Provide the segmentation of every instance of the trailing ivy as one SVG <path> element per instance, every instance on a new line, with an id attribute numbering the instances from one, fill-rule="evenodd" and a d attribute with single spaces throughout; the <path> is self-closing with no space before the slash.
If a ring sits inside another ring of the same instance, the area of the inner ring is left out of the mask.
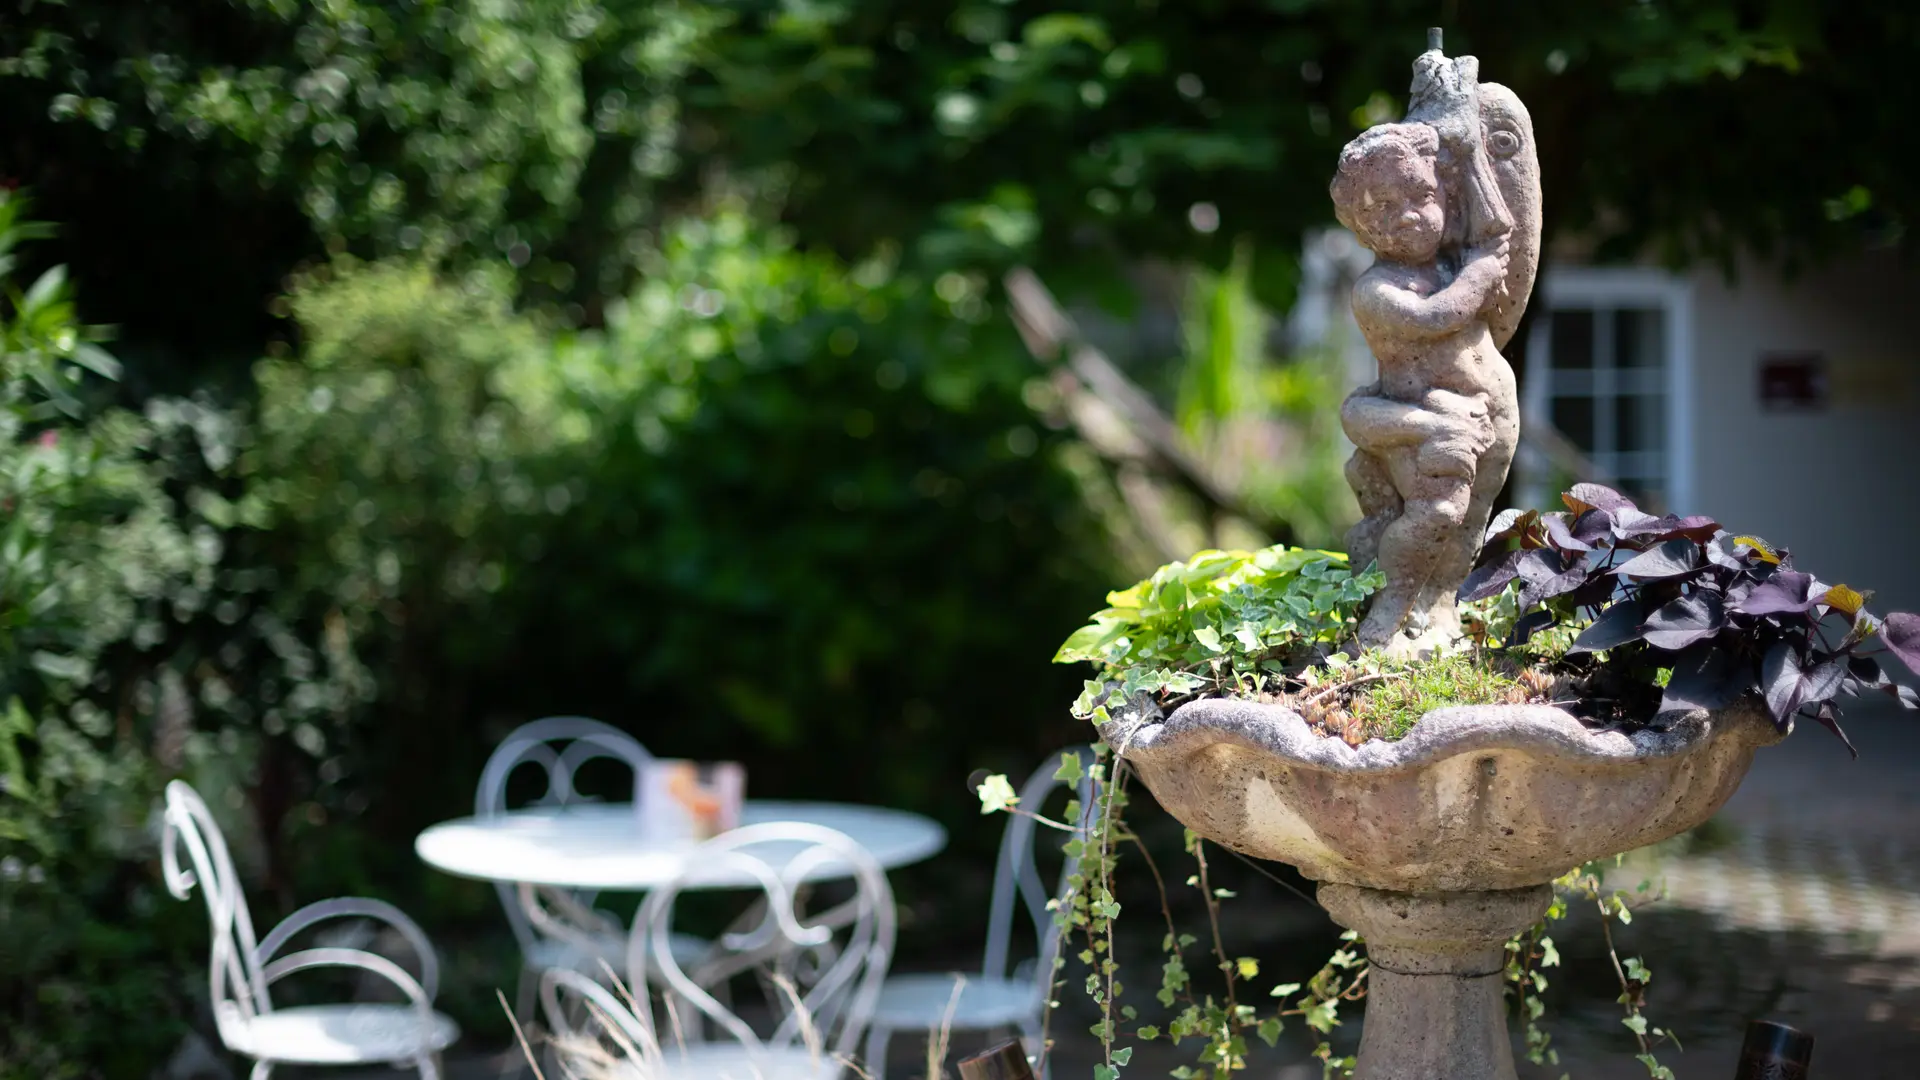
<path id="1" fill-rule="evenodd" d="M 1313 1053 L 1328 1080 L 1350 1076 L 1356 1059 L 1334 1054 L 1329 1040 L 1342 1004 L 1362 999 L 1369 966 L 1355 932 L 1342 934 L 1343 946 L 1307 982 L 1278 983 L 1266 992 L 1273 1004 L 1258 1006 L 1242 1000 L 1262 973 L 1257 958 L 1229 955 L 1220 931 L 1220 904 L 1236 894 L 1212 884 L 1205 840 L 1188 830 L 1183 845 L 1195 868 L 1184 884 L 1201 892 L 1208 918 L 1208 940 L 1180 930 L 1174 920 L 1167 879 L 1140 837 L 1126 823 L 1128 769 L 1103 742 L 1084 771 L 1093 780 L 1094 800 L 1084 814 L 1078 803 L 1069 803 L 1065 818 L 1084 822 L 1065 843 L 1066 854 L 1077 861 L 1061 898 L 1050 904 L 1067 945 L 1056 958 L 1052 1002 L 1062 981 L 1076 981 L 1101 1014 L 1090 1030 L 1102 1043 L 1102 1062 L 1094 1067 L 1094 1080 L 1117 1080 L 1133 1058 L 1134 1042 L 1163 1040 L 1192 1046 L 1192 1063 L 1169 1071 L 1174 1080 L 1223 1080 L 1246 1069 L 1249 1037 L 1274 1047 L 1288 1019 L 1298 1018 L 1319 1036 Z M 1165 925 L 1160 982 L 1154 998 L 1171 1014 L 1164 1025 L 1140 1022 L 1140 1008 L 1122 1001 L 1126 989 L 1115 953 L 1115 926 L 1122 911 L 1113 883 L 1122 847 L 1135 851 L 1154 879 Z M 1026 813 L 1004 775 L 993 775 L 976 787 L 984 812 Z M 1221 976 L 1218 992 L 1203 990 L 1187 960 L 1197 950 Z M 1084 773 L 1078 754 L 1067 754 L 1055 779 L 1077 784 Z M 1070 977 L 1064 971 L 1076 963 L 1078 970 Z M 1039 817 L 1044 824 L 1071 828 Z"/>

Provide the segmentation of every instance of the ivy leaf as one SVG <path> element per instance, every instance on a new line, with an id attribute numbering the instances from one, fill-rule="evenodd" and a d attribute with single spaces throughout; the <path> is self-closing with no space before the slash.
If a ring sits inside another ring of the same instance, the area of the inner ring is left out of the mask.
<path id="1" fill-rule="evenodd" d="M 1238 976 L 1243 979 L 1252 979 L 1257 977 L 1259 973 L 1259 965 L 1256 958 L 1248 957 L 1241 957 L 1236 960 L 1235 965 Z"/>
<path id="2" fill-rule="evenodd" d="M 1296 992 L 1301 988 L 1301 984 L 1297 983 L 1284 983 L 1276 986 L 1270 991 L 1270 996 L 1278 998 L 1287 996 Z"/>
<path id="3" fill-rule="evenodd" d="M 1623 1018 L 1622 1024 L 1638 1035 L 1645 1035 L 1647 1030 L 1647 1021 L 1643 1015 L 1633 1015 Z"/>
<path id="4" fill-rule="evenodd" d="M 1113 1060 L 1117 1066 L 1124 1066 L 1130 1063 L 1131 1056 L 1133 1052 L 1132 1047 L 1123 1047 L 1113 1051 Z"/>
<path id="5" fill-rule="evenodd" d="M 981 805 L 981 814 L 988 814 L 1012 808 L 1019 800 L 1012 786 L 1004 774 L 991 774 L 976 789 Z"/>
<path id="6" fill-rule="evenodd" d="M 1145 1040 L 1150 1041 L 1158 1038 L 1161 1033 L 1159 1028 L 1154 1025 L 1146 1025 L 1137 1029 L 1135 1033 L 1136 1037 Z"/>
<path id="7" fill-rule="evenodd" d="M 1675 1080 L 1673 1072 L 1667 1067 L 1659 1064 L 1652 1054 L 1638 1054 L 1635 1058 L 1648 1069 L 1651 1080 Z"/>
<path id="8" fill-rule="evenodd" d="M 1074 785 L 1078 783 L 1084 774 L 1081 764 L 1080 757 L 1077 752 L 1070 752 L 1061 754 L 1061 762 L 1052 779 L 1068 785 Z"/>
<path id="9" fill-rule="evenodd" d="M 1225 649 L 1218 630 L 1209 626 L 1201 626 L 1194 629 L 1194 636 L 1199 643 L 1213 653 L 1222 653 Z"/>
<path id="10" fill-rule="evenodd" d="M 1277 1016 L 1261 1022 L 1257 1029 L 1257 1035 L 1268 1047 L 1274 1047 L 1282 1030 L 1282 1022 Z"/>
<path id="11" fill-rule="evenodd" d="M 1093 1069 L 1094 1080 L 1117 1080 L 1120 1074 L 1118 1068 L 1104 1064 L 1096 1064 Z"/>

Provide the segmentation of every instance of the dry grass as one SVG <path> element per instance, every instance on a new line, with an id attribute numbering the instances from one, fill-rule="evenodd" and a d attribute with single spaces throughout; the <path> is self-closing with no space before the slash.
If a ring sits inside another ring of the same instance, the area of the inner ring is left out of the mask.
<path id="1" fill-rule="evenodd" d="M 1356 747 L 1372 739 L 1391 741 L 1404 737 L 1424 714 L 1439 708 L 1467 705 L 1516 704 L 1551 701 L 1557 679 L 1541 669 L 1521 666 L 1504 657 L 1475 650 L 1442 658 L 1398 664 L 1352 681 L 1337 690 L 1301 695 L 1292 703 L 1315 728 L 1332 737 L 1338 737 Z"/>
<path id="2" fill-rule="evenodd" d="M 646 1080 L 654 1070 L 649 1065 L 662 1057 L 662 1046 L 650 1039 L 644 1045 L 627 1034 L 622 1025 L 592 1002 L 587 1002 L 596 1033 L 576 1032 L 545 1036 L 543 1042 L 551 1046 L 567 1080 Z M 946 1080 L 945 1064 L 950 1051 L 953 1016 L 966 980 L 958 978 L 938 1029 L 929 1033 L 925 1080 Z M 798 1016 L 801 1039 L 815 1062 L 827 1060 L 824 1041 L 791 981 L 776 976 L 775 983 Z M 499 998 L 536 1080 L 545 1080 L 532 1043 L 502 994 Z M 640 1019 L 648 1031 L 652 1031 L 651 1011 L 635 999 L 623 981 L 608 972 L 614 989 L 634 1018 Z M 675 1046 L 684 1049 L 687 1039 L 671 996 L 664 1001 Z M 860 1062 L 839 1057 L 838 1062 L 860 1080 L 872 1080 Z"/>

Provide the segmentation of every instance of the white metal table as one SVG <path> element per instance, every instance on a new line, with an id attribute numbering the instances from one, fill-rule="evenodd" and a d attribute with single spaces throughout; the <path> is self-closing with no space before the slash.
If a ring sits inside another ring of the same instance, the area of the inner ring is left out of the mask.
<path id="1" fill-rule="evenodd" d="M 588 803 L 559 807 L 533 807 L 486 818 L 468 817 L 433 825 L 416 837 L 416 853 L 428 865 L 459 877 L 514 884 L 600 891 L 647 891 L 680 875 L 697 841 L 662 841 L 645 837 L 631 803 Z M 741 825 L 785 821 L 814 823 L 842 832 L 870 852 L 883 868 L 892 869 L 922 861 L 945 848 L 945 828 L 925 816 L 893 809 L 827 802 L 755 800 L 743 804 Z M 687 885 L 712 889 L 755 885 L 737 869 L 721 866 L 705 872 L 696 867 Z M 851 867 L 824 861 L 808 870 L 807 881 L 824 881 L 851 875 Z"/>

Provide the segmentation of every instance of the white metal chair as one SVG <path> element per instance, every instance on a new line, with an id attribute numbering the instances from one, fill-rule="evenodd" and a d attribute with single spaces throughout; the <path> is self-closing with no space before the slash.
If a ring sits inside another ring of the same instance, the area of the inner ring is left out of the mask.
<path id="1" fill-rule="evenodd" d="M 618 1075 L 636 1080 L 841 1080 L 874 1008 L 892 954 L 895 932 L 894 902 L 884 871 L 868 852 L 841 833 L 817 825 L 778 822 L 742 827 L 702 844 L 679 877 L 649 895 L 636 922 L 629 973 L 634 994 L 625 998 L 578 972 L 552 968 L 542 979 L 542 1003 L 560 1066 L 568 1074 Z M 750 924 L 720 936 L 715 954 L 768 962 L 780 992 L 769 1001 L 771 1031 L 764 1038 L 708 991 L 712 966 L 699 979 L 681 967 L 672 947 L 675 900 L 685 891 L 720 876 L 758 893 Z M 850 869 L 855 889 L 851 899 L 815 916 L 799 912 L 797 898 L 810 877 L 846 878 Z M 684 1017 L 669 1011 L 670 1037 L 657 1036 L 649 999 L 650 982 L 659 982 L 670 1011 L 675 1002 L 691 1005 L 697 1015 Z M 711 1021 L 720 1037 L 696 1042 L 687 1038 L 688 1022 Z M 608 1070 L 607 1043 L 620 1066 Z"/>
<path id="2" fill-rule="evenodd" d="M 607 758 L 624 764 L 633 772 L 631 801 L 640 801 L 641 770 L 655 759 L 635 738 L 605 723 L 585 717 L 563 716 L 534 720 L 514 730 L 491 755 L 483 771 L 474 802 L 476 817 L 492 817 L 508 811 L 507 790 L 509 779 L 524 765 L 537 765 L 546 777 L 546 789 L 530 806 L 562 806 L 590 800 L 575 787 L 578 771 L 590 761 Z M 616 969 L 626 956 L 627 933 L 615 917 L 593 908 L 594 892 L 518 886 L 502 883 L 495 886 L 524 959 L 516 995 L 516 1015 L 528 1015 L 541 972 L 557 967 L 596 974 L 611 966 Z M 675 944 L 684 964 L 706 953 L 708 942 L 684 935 Z"/>
<path id="3" fill-rule="evenodd" d="M 392 905 L 365 897 L 327 900 L 297 910 L 258 942 L 225 839 L 200 796 L 188 784 L 175 780 L 167 786 L 162 847 L 163 871 L 169 892 L 184 901 L 197 884 L 209 907 L 212 930 L 210 968 L 211 1000 L 219 1036 L 228 1049 L 255 1060 L 252 1080 L 267 1080 L 276 1064 L 327 1065 L 412 1065 L 428 1080 L 440 1077 L 439 1054 L 459 1036 L 455 1023 L 432 1009 L 438 978 L 438 957 L 420 928 Z M 275 1007 L 268 988 L 287 975 L 316 968 L 359 969 L 391 982 L 406 997 L 406 1004 L 360 1003 Z M 329 919 L 374 919 L 396 930 L 417 954 L 421 972 L 418 980 L 390 958 L 357 949 L 324 945 L 278 955 L 295 936 Z M 180 849 L 185 849 L 191 869 L 181 866 Z"/>
<path id="4" fill-rule="evenodd" d="M 1018 1029 L 1033 1053 L 1040 1050 L 1046 1004 L 1062 936 L 1048 908 L 1049 896 L 1041 882 L 1034 850 L 1036 828 L 1046 828 L 1030 817 L 1014 813 L 1003 831 L 989 913 L 988 936 L 983 963 L 979 973 L 927 973 L 895 975 L 885 982 L 869 1030 L 865 1056 L 867 1072 L 873 1080 L 883 1080 L 888 1039 L 897 1031 L 934 1031 L 945 1025 L 953 1030 Z M 1072 747 L 1050 757 L 1021 787 L 1017 807 L 1037 814 L 1059 782 L 1055 777 L 1066 754 L 1078 753 L 1084 769 L 1094 761 L 1091 747 Z M 1023 901 L 1034 925 L 1038 955 L 1009 970 L 1009 957 L 1016 896 Z M 1073 790 L 1081 811 L 1073 824 L 1083 828 L 1093 807 L 1092 779 L 1084 774 Z M 1062 897 L 1078 860 L 1068 855 L 1053 895 Z"/>

